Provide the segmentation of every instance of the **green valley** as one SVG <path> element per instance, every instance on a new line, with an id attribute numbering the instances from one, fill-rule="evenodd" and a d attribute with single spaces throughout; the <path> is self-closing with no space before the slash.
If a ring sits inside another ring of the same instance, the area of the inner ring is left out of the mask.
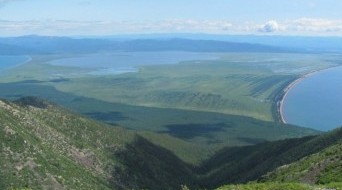
<path id="1" fill-rule="evenodd" d="M 246 0 L 242 1 L 226 0 L 67 0 L 0 0 L 0 190 L 342 190 L 342 0 Z"/>
<path id="2" fill-rule="evenodd" d="M 340 155 L 342 134 L 340 129 L 322 135 L 262 143 L 257 145 L 222 149 L 206 160 L 197 165 L 191 165 L 178 158 L 173 152 L 154 143 L 134 132 L 118 127 L 109 126 L 86 118 L 39 99 L 28 97 L 14 102 L 0 101 L 1 134 L 1 173 L 0 188 L 5 189 L 19 188 L 42 189 L 49 187 L 60 189 L 158 189 L 162 187 L 166 189 L 180 189 L 182 184 L 192 189 L 205 188 L 213 188 L 228 183 L 242 183 L 255 180 L 269 184 L 285 181 L 281 179 L 283 169 L 289 169 L 287 176 L 297 175 L 298 168 L 314 166 L 316 164 L 305 164 L 309 158 L 319 165 L 326 160 L 332 160 L 320 167 L 325 177 L 320 177 L 312 183 L 328 185 L 330 187 L 339 187 L 341 168 Z M 290 186 L 299 187 L 304 185 L 291 184 Z M 293 183 L 294 181 L 290 179 L 286 183 Z M 281 187 L 287 187 L 284 183 Z"/>
<path id="3" fill-rule="evenodd" d="M 306 73 L 338 65 L 339 59 L 333 55 L 258 53 L 217 53 L 212 55 L 220 57 L 216 60 L 201 60 L 189 61 L 176 64 L 145 66 L 138 66 L 139 72 L 116 75 L 111 74 L 99 75 L 86 74 L 99 68 L 84 68 L 80 62 L 77 67 L 58 66 L 50 65 L 47 60 L 56 59 L 56 56 L 42 56 L 34 57 L 30 63 L 13 70 L 2 79 L 3 82 L 30 82 L 54 87 L 60 91 L 108 102 L 157 108 L 173 108 L 189 110 L 216 112 L 220 113 L 246 116 L 267 121 L 278 120 L 274 113 L 274 103 L 277 96 L 287 85 L 297 78 Z M 135 58 L 135 54 L 127 52 L 119 55 Z M 118 56 L 114 54 L 113 60 Z"/>
<path id="4" fill-rule="evenodd" d="M 77 63 L 78 67 L 59 66 L 49 64 L 51 60 L 58 60 L 67 58 L 72 55 L 35 55 L 30 63 L 11 69 L 1 78 L 0 91 L 0 96 L 12 100 L 27 96 L 34 96 L 46 99 L 76 112 L 111 125 L 117 125 L 137 131 L 143 136 L 164 147 L 171 149 L 179 156 L 190 163 L 197 163 L 211 155 L 219 149 L 228 146 L 241 146 L 294 137 L 317 134 L 318 131 L 271 122 L 277 119 L 277 108 L 276 102 L 285 87 L 303 73 L 336 65 L 338 61 L 330 61 L 339 58 L 333 56 L 327 61 L 327 55 L 267 53 L 214 53 L 221 57 L 216 60 L 203 60 L 182 62 L 177 64 L 155 65 L 143 65 L 138 67 L 140 71 L 132 73 L 97 75 L 91 75 L 87 73 L 98 68 L 82 67 L 82 63 Z M 184 154 L 185 150 L 175 142 L 183 142 L 196 151 L 192 154 Z M 136 53 L 124 52 L 118 55 L 131 57 L 135 60 Z M 158 136 L 152 134 L 157 132 Z"/>
<path id="5" fill-rule="evenodd" d="M 293 50 L 246 43 L 235 43 L 205 40 L 143 40 L 121 41 L 29 36 L 28 37 L 0 39 L 4 44 L 20 47 L 32 57 L 12 55 L 0 57 L 6 63 L 0 72 L 0 127 L 0 156 L 0 189 L 190 189 L 308 189 L 327 188 L 338 189 L 341 185 L 341 128 L 327 132 L 286 124 L 280 120 L 279 103 L 289 85 L 307 73 L 341 65 L 340 54 L 332 52 L 319 53 L 305 50 Z"/>

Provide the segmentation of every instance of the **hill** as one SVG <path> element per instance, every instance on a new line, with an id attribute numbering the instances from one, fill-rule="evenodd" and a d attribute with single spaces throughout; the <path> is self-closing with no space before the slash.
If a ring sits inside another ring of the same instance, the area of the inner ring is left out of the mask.
<path id="1" fill-rule="evenodd" d="M 317 137 L 309 141 L 306 146 L 309 148 L 311 144 L 320 147 L 321 143 L 325 144 L 334 138 L 336 142 L 315 153 L 304 157 L 292 163 L 283 165 L 261 177 L 257 180 L 247 184 L 233 185 L 228 185 L 217 188 L 220 190 L 230 190 L 237 189 L 241 190 L 254 189 L 270 190 L 277 189 L 295 189 L 293 190 L 301 189 L 306 190 L 329 189 L 342 189 L 342 152 L 341 127 L 329 134 Z"/>
<path id="2" fill-rule="evenodd" d="M 204 187 L 214 187 L 218 184 L 231 183 L 235 184 L 258 180 L 267 173 L 272 171 L 279 167 L 296 162 L 302 158 L 317 153 L 324 154 L 322 151 L 327 148 L 333 146 L 337 146 L 341 149 L 342 135 L 342 127 L 329 133 L 317 136 L 310 136 L 301 138 L 289 139 L 279 141 L 264 143 L 252 146 L 248 146 L 239 148 L 228 148 L 222 150 L 210 159 L 202 164 L 198 171 L 200 173 L 205 174 L 202 181 Z M 332 156 L 340 156 L 339 152 L 335 152 Z M 291 176 L 292 172 L 286 173 L 285 176 Z M 273 180 L 276 182 L 284 182 L 281 180 Z M 331 180 L 333 181 L 337 182 L 339 181 Z"/>
<path id="3" fill-rule="evenodd" d="M 238 190 L 257 189 L 267 190 L 280 189 L 291 189 L 295 190 L 300 189 L 306 190 L 329 189 L 342 189 L 342 143 L 341 140 L 339 142 L 330 146 L 316 153 L 312 154 L 292 163 L 281 166 L 265 175 L 256 181 L 247 184 L 233 185 L 228 185 L 218 188 L 220 190 L 233 190 L 240 189 Z"/>
<path id="4" fill-rule="evenodd" d="M 224 184 L 246 182 L 259 179 L 266 174 L 281 166 L 320 152 L 330 146 L 336 146 L 341 143 L 342 129 L 338 129 L 332 132 L 321 135 L 263 143 L 251 146 L 228 148 L 223 149 L 206 161 L 197 166 L 188 164 L 178 157 L 171 151 L 154 143 L 132 131 L 104 124 L 88 119 L 42 100 L 30 97 L 26 97 L 14 102 L 0 101 L 0 138 L 1 144 L 0 165 L 2 169 L 0 173 L 0 189 L 26 188 L 39 189 L 51 188 L 60 189 L 161 189 L 180 189 L 182 184 L 192 188 L 214 188 Z M 150 136 L 157 135 L 151 132 Z"/>
<path id="5" fill-rule="evenodd" d="M 0 178 L 0 189 L 7 189 L 28 187 L 34 189 L 42 189 L 51 187 L 57 189 L 95 189 L 97 188 L 108 189 L 110 185 L 107 179 L 112 175 L 112 166 L 117 162 L 110 157 L 113 151 L 122 149 L 125 142 L 129 142 L 134 136 L 122 129 L 105 126 L 96 122 L 86 119 L 50 104 L 30 98 L 26 98 L 19 102 L 14 103 L 10 102 L 0 101 L 0 112 L 1 128 L 0 132 L 1 140 L 1 156 L 0 163 L 1 167 Z M 96 140 L 101 136 L 101 141 Z"/>
<path id="6" fill-rule="evenodd" d="M 308 156 L 303 158 L 296 162 L 286 165 L 281 166 L 274 171 L 269 173 L 261 178 L 258 182 L 277 182 L 298 183 L 319 184 L 342 183 L 342 142 L 332 145 L 328 147 L 317 153 Z"/>

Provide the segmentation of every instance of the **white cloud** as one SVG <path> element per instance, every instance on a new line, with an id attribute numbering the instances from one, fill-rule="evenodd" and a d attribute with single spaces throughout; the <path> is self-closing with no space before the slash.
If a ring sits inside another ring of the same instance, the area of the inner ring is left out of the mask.
<path id="1" fill-rule="evenodd" d="M 321 33 L 326 32 L 342 32 L 342 20 L 333 20 L 323 19 L 305 18 L 301 18 L 291 21 L 287 22 L 287 29 L 291 31 L 306 32 L 317 32 Z"/>
<path id="2" fill-rule="evenodd" d="M 161 32 L 204 32 L 213 33 L 229 31 L 233 25 L 226 21 L 218 21 L 182 19 L 177 19 L 175 20 L 169 20 L 150 22 L 115 21 L 82 21 L 60 20 L 49 20 L 39 21 L 35 20 L 25 21 L 10 21 L 0 20 L 0 33 L 5 35 L 10 32 L 13 35 L 21 35 L 29 33 L 31 34 L 54 35 L 107 35 L 119 33 L 147 33 L 154 32 L 152 33 Z"/>
<path id="3" fill-rule="evenodd" d="M 271 32 L 275 32 L 279 30 L 279 26 L 278 22 L 274 20 L 271 20 L 269 21 L 260 27 L 259 30 L 261 32 L 265 32 L 269 33 Z"/>
<path id="4" fill-rule="evenodd" d="M 297 18 L 299 19 L 280 21 L 275 21 L 271 20 L 264 24 L 257 27 L 258 32 L 269 33 L 277 32 L 277 34 L 303 35 L 337 35 L 341 36 L 342 34 L 342 20 L 333 20 L 317 18 Z"/>
<path id="5" fill-rule="evenodd" d="M 31 34 L 50 35 L 107 35 L 128 33 L 170 33 L 174 32 L 191 33 L 206 33 L 229 34 L 266 34 L 266 33 L 270 34 L 291 35 L 337 35 L 342 36 L 342 20 L 312 19 L 314 18 L 298 18 L 300 19 L 277 21 L 271 20 L 263 24 L 248 22 L 233 23 L 225 20 L 205 20 L 183 19 L 163 20 L 159 21 L 147 22 L 119 21 L 83 21 L 61 20 L 39 20 L 17 21 L 0 20 L 0 35 L 7 36 L 11 35 L 11 36 Z"/>
<path id="6" fill-rule="evenodd" d="M 203 20 L 183 19 L 175 19 L 171 20 L 165 20 L 156 22 L 148 23 L 140 23 L 140 27 L 153 31 L 158 32 L 221 32 L 229 30 L 232 28 L 233 24 L 227 21 L 219 20 Z"/>

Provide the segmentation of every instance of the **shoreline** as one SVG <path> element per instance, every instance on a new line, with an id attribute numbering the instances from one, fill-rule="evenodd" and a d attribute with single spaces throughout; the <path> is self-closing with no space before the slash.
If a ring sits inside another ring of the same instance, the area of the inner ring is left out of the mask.
<path id="1" fill-rule="evenodd" d="M 315 70 L 306 74 L 305 74 L 293 81 L 282 90 L 280 98 L 278 99 L 276 105 L 277 103 L 277 111 L 278 117 L 281 123 L 286 124 L 287 124 L 286 120 L 285 120 L 283 112 L 284 102 L 288 94 L 291 90 L 294 87 L 299 83 L 305 79 L 321 71 L 332 68 L 334 67 L 330 67 L 328 68 L 327 68 Z"/>
<path id="2" fill-rule="evenodd" d="M 23 61 L 12 66 L 6 67 L 8 68 L 3 68 L 3 70 L 1 71 L 0 72 L 8 70 L 18 67 L 31 62 L 33 59 L 30 55 L 22 55 L 28 58 L 27 59 Z M 10 56 L 12 56 L 11 54 Z"/>

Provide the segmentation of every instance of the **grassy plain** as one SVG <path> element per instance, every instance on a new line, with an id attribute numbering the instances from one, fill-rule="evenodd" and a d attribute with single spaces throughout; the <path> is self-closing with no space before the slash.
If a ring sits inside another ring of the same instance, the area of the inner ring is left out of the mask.
<path id="1" fill-rule="evenodd" d="M 193 111 L 167 108 L 154 108 L 113 103 L 106 102 L 90 98 L 83 97 L 61 92 L 50 86 L 46 86 L 38 82 L 29 81 L 16 83 L 0 84 L 0 95 L 8 99 L 16 99 L 22 96 L 36 96 L 45 98 L 90 117 L 106 122 L 114 126 L 119 125 L 130 129 L 139 131 L 139 133 L 153 142 L 171 150 L 184 160 L 191 163 L 197 163 L 224 146 L 238 146 L 259 143 L 268 140 L 268 141 L 293 137 L 298 137 L 313 134 L 317 134 L 317 131 L 264 121 L 262 121 L 247 117 L 222 114 L 220 113 Z"/>
<path id="2" fill-rule="evenodd" d="M 140 71 L 136 73 L 129 73 L 118 75 L 86 75 L 90 68 L 63 67 L 47 65 L 47 61 L 61 57 L 36 56 L 31 63 L 13 70 L 7 77 L 6 81 L 37 80 L 60 91 L 108 102 L 159 108 L 173 108 L 189 110 L 217 112 L 227 114 L 247 116 L 266 121 L 271 121 L 275 119 L 272 113 L 272 106 L 276 94 L 292 81 L 304 74 L 316 70 L 327 68 L 337 64 L 332 55 L 306 54 L 246 53 L 228 53 L 220 55 L 219 60 L 195 61 L 189 61 L 178 64 L 145 66 L 139 67 Z"/>
<path id="3" fill-rule="evenodd" d="M 295 55 L 253 54 L 229 54 L 227 55 L 222 55 L 221 59 L 214 61 L 195 61 L 183 62 L 180 64 L 153 66 L 142 66 L 139 73 L 132 73 L 114 76 L 100 77 L 88 77 L 78 78 L 66 83 L 60 83 L 55 86 L 58 90 L 66 92 L 71 92 L 77 95 L 84 95 L 86 91 L 86 96 L 104 101 L 158 108 L 174 108 L 190 110 L 217 112 L 227 114 L 247 116 L 262 120 L 269 121 L 275 120 L 272 111 L 275 95 L 291 82 L 303 74 L 311 71 L 326 68 L 333 65 L 319 59 L 316 55 Z"/>
<path id="4" fill-rule="evenodd" d="M 90 117 L 103 121 L 112 125 L 118 125 L 137 131 L 155 143 L 171 150 L 184 160 L 190 163 L 198 163 L 223 146 L 237 146 L 253 144 L 268 141 L 318 133 L 312 130 L 274 123 L 274 109 L 275 97 L 291 82 L 303 74 L 316 70 L 334 66 L 338 63 L 339 57 L 332 55 L 310 54 L 242 53 L 220 54 L 220 59 L 207 61 L 199 60 L 182 62 L 178 64 L 143 66 L 139 67 L 139 72 L 116 75 L 93 75 L 87 74 L 95 69 L 72 67 L 55 66 L 47 64 L 48 61 L 76 55 L 34 55 L 31 62 L 11 70 L 1 77 L 0 96 L 9 99 L 14 99 L 24 96 L 36 96 L 44 98 Z"/>

